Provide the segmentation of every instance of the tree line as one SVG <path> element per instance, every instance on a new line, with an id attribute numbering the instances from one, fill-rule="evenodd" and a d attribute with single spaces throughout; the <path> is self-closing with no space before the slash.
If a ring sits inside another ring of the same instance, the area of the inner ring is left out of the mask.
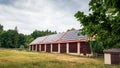
<path id="1" fill-rule="evenodd" d="M 6 31 L 2 29 L 4 28 L 3 27 L 0 23 L 0 47 L 5 48 L 20 48 L 21 46 L 25 48 L 28 48 L 29 43 L 31 42 L 38 37 L 49 35 L 58 33 L 56 31 L 44 30 L 46 31 L 41 30 L 43 31 L 36 30 L 31 33 L 32 34 L 27 35 L 20 33 L 19 34 L 16 26 L 14 30 L 10 29 Z"/>

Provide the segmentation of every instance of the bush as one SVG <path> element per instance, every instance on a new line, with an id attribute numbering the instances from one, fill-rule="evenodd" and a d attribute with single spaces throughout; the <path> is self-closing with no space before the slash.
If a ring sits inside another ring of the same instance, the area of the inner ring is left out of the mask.
<path id="1" fill-rule="evenodd" d="M 93 53 L 93 57 L 98 57 L 98 54 L 103 54 L 104 47 L 103 46 L 101 42 L 93 41 L 89 41 L 91 48 L 91 49 Z"/>
<path id="2" fill-rule="evenodd" d="M 20 45 L 19 50 L 24 50 L 25 49 L 24 45 Z"/>

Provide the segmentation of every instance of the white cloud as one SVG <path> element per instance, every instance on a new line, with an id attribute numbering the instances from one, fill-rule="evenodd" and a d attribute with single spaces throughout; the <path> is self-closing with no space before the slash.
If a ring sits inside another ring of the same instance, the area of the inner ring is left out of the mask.
<path id="1" fill-rule="evenodd" d="M 4 29 L 6 30 L 10 29 L 14 29 L 15 26 L 17 26 L 20 33 L 29 34 L 35 30 L 35 29 L 40 30 L 44 30 L 48 29 L 53 31 L 62 32 L 66 31 L 67 29 L 74 28 L 79 29 L 80 27 L 80 26 L 79 22 L 75 19 L 74 15 L 78 10 L 82 10 L 83 11 L 87 14 L 88 14 L 88 2 L 90 1 L 86 0 L 70 0 L 72 1 L 68 0 L 23 0 L 15 1 L 13 0 L 13 2 L 9 2 L 12 4 L 4 3 L 5 2 L 0 3 L 0 24 L 4 25 Z"/>

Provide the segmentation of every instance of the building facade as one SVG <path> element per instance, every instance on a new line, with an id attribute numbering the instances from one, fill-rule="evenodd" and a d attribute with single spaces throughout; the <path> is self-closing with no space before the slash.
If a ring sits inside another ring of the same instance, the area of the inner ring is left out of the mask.
<path id="1" fill-rule="evenodd" d="M 78 36 L 78 33 L 82 32 L 78 30 L 73 30 L 75 31 L 71 31 L 64 33 L 55 34 L 47 36 L 41 37 L 39 37 L 30 43 L 29 48 L 30 50 L 35 51 L 49 52 L 52 53 L 64 53 L 76 55 L 81 55 L 92 56 L 90 46 L 86 41 L 87 37 L 82 35 Z"/>

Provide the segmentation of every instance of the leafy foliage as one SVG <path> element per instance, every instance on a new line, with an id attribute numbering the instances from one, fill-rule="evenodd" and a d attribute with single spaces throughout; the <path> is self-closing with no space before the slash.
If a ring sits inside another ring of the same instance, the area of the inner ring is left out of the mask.
<path id="1" fill-rule="evenodd" d="M 20 45 L 19 50 L 23 50 L 25 48 L 24 45 Z"/>
<path id="2" fill-rule="evenodd" d="M 57 32 L 53 32 L 48 30 L 44 31 L 40 31 L 36 30 L 31 34 L 29 35 L 25 35 L 21 33 L 18 33 L 17 28 L 16 26 L 15 29 L 16 30 L 11 30 L 5 31 L 4 32 L 3 27 L 4 26 L 0 25 L 0 47 L 9 48 L 21 48 L 22 47 L 27 48 L 30 42 L 34 40 L 34 39 L 38 37 L 52 34 L 56 33 Z"/>
<path id="3" fill-rule="evenodd" d="M 68 29 L 67 32 L 72 31 L 77 29 L 74 28 L 70 28 L 72 29 Z"/>
<path id="4" fill-rule="evenodd" d="M 2 43 L 1 39 L 2 37 L 1 36 L 3 32 L 3 27 L 0 23 L 0 47 L 1 45 L 1 41 Z"/>
<path id="5" fill-rule="evenodd" d="M 120 0 L 110 0 L 112 1 L 106 0 L 91 0 L 89 3 L 90 8 L 89 8 L 91 12 L 89 15 L 85 15 L 84 12 L 78 11 L 75 15 L 75 16 L 82 26 L 83 26 L 82 31 L 83 31 L 82 34 L 85 34 L 92 37 L 93 36 L 95 36 L 96 42 L 98 42 L 99 45 L 99 41 L 103 47 L 104 46 L 105 49 L 110 48 L 119 48 L 120 46 L 120 26 L 119 28 L 120 24 Z"/>
<path id="6" fill-rule="evenodd" d="M 98 53 L 102 54 L 104 49 L 104 47 L 103 47 L 101 42 L 93 41 L 90 42 L 92 50 L 95 54 L 95 52 Z"/>
<path id="7" fill-rule="evenodd" d="M 47 35 L 56 34 L 56 31 L 54 32 L 48 30 L 42 31 L 35 30 L 34 32 L 33 30 L 33 33 L 31 35 L 34 39 L 38 37 Z"/>
<path id="8" fill-rule="evenodd" d="M 4 31 L 2 35 L 1 33 L 1 45 L 2 47 L 11 48 L 17 48 L 18 46 L 18 39 L 17 41 L 18 37 L 18 32 L 17 34 L 15 30 L 7 30 L 9 31 Z"/>

